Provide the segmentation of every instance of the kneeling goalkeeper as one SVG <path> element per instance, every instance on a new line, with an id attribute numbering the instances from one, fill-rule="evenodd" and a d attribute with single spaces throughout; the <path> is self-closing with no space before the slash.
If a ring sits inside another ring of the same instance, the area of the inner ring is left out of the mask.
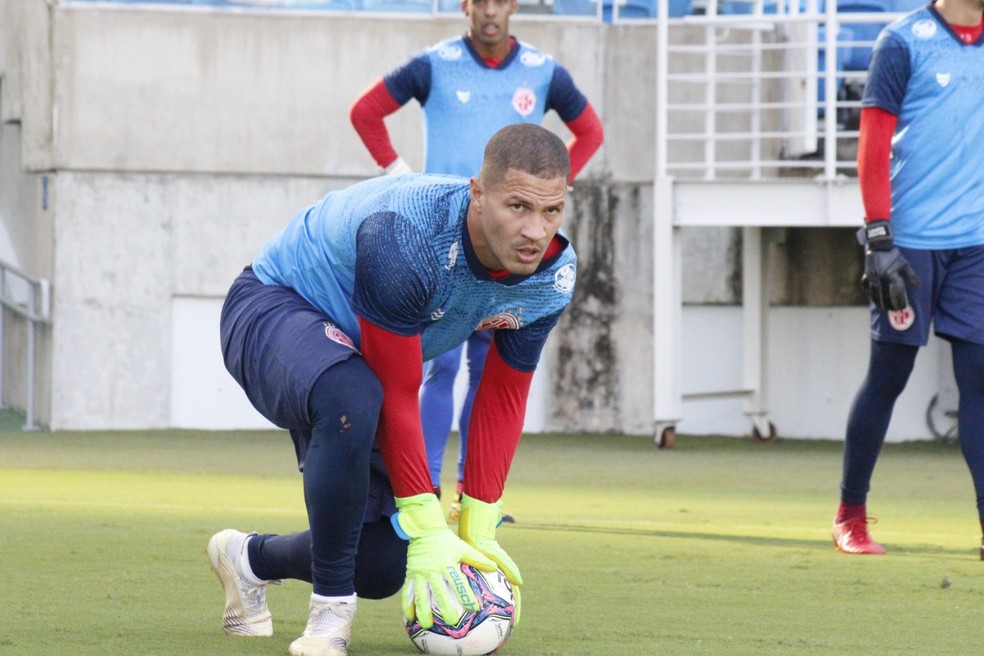
<path id="1" fill-rule="evenodd" d="M 235 280 L 224 303 L 220 327 L 224 362 L 252 403 L 271 422 L 290 431 L 303 481 L 309 529 L 292 535 L 248 534 L 228 528 L 212 537 L 207 552 L 226 595 L 221 627 L 230 635 L 272 635 L 272 619 L 266 603 L 266 584 L 285 577 L 313 583 L 307 628 L 289 647 L 291 656 L 346 656 L 358 598 L 384 598 L 403 588 L 403 614 L 432 626 L 431 594 L 442 612 L 451 615 L 455 602 L 472 609 L 478 604 L 468 586 L 454 586 L 462 561 L 489 572 L 499 566 L 515 587 L 523 583 L 518 567 L 494 539 L 506 476 L 521 434 L 529 388 L 544 342 L 573 295 L 577 256 L 560 232 L 570 166 L 566 147 L 554 133 L 530 123 L 503 127 L 488 143 L 478 178 L 410 174 L 372 179 L 333 193 L 299 212 Z M 465 498 L 457 536 L 448 526 L 428 475 L 418 402 L 423 362 L 458 345 L 480 329 L 494 329 L 494 339 L 476 397 L 465 474 Z"/>

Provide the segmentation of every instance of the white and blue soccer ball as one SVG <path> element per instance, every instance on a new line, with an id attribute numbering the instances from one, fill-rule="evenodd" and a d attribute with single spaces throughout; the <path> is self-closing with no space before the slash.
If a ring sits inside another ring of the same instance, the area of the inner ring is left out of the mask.
<path id="1" fill-rule="evenodd" d="M 406 631 L 413 642 L 422 653 L 443 656 L 491 656 L 505 643 L 510 636 L 514 621 L 515 608 L 512 588 L 502 571 L 482 572 L 466 564 L 461 564 L 461 570 L 476 596 L 479 606 L 479 611 L 460 611 L 459 617 L 449 618 L 443 617 L 436 605 L 432 602 L 434 625 L 429 629 L 422 628 L 417 620 L 406 622 Z"/>

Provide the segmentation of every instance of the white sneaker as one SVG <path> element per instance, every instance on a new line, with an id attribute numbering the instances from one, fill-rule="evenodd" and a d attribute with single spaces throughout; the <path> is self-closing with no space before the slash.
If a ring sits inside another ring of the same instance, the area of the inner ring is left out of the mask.
<path id="1" fill-rule="evenodd" d="M 244 575 L 241 565 L 244 557 L 247 538 L 254 534 L 248 534 L 232 529 L 226 529 L 212 536 L 208 544 L 207 552 L 210 559 L 212 568 L 219 580 L 225 594 L 225 607 L 222 618 L 221 625 L 226 634 L 245 636 L 271 636 L 273 632 L 272 617 L 266 602 L 266 582 L 254 583 Z"/>
<path id="2" fill-rule="evenodd" d="M 312 599 L 308 623 L 304 633 L 291 644 L 288 652 L 290 656 L 347 656 L 356 608 L 356 603 L 326 603 Z"/>

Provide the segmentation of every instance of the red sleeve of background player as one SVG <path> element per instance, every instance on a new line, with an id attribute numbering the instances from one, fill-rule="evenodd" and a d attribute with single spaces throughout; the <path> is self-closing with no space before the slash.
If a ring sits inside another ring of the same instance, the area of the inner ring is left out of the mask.
<path id="1" fill-rule="evenodd" d="M 569 182 L 573 181 L 576 176 L 602 144 L 604 136 L 603 125 L 589 101 L 579 116 L 565 125 L 573 134 L 567 145 L 570 156 L 570 171 Z"/>
<path id="2" fill-rule="evenodd" d="M 392 143 L 383 118 L 396 111 L 400 106 L 388 91 L 382 77 L 354 101 L 349 111 L 350 121 L 376 163 L 384 168 L 393 163 L 398 157 Z"/>
<path id="3" fill-rule="evenodd" d="M 894 114 L 877 107 L 865 107 L 861 112 L 858 152 L 857 158 L 859 182 L 866 220 L 891 219 L 890 153 L 892 140 L 898 120 Z"/>
<path id="4" fill-rule="evenodd" d="M 521 435 L 525 417 L 528 394 L 534 372 L 521 372 L 511 367 L 503 361 L 493 340 L 484 366 L 480 383 L 477 390 L 469 426 L 468 441 L 464 472 L 464 492 L 473 498 L 489 503 L 497 502 L 502 495 L 507 475 Z"/>
<path id="5" fill-rule="evenodd" d="M 383 391 L 383 401 L 377 431 L 377 439 L 396 497 L 406 497 L 433 491 L 424 444 L 418 397 L 423 368 L 420 335 L 402 336 L 379 327 L 359 316 L 363 357 L 381 382 Z"/>

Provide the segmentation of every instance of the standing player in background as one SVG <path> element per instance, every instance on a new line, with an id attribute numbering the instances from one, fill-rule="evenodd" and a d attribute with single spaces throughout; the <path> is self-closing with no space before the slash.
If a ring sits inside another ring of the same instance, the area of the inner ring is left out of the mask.
<path id="1" fill-rule="evenodd" d="M 984 0 L 937 0 L 934 4 L 910 13 L 887 27 L 876 42 L 863 99 L 858 158 L 859 178 L 867 222 L 859 234 L 865 250 L 865 282 L 872 302 L 870 359 L 867 375 L 854 401 L 847 424 L 840 506 L 834 521 L 833 536 L 837 549 L 850 554 L 882 554 L 886 550 L 869 536 L 866 499 L 874 466 L 884 440 L 894 405 L 908 381 L 919 347 L 927 343 L 931 322 L 937 335 L 950 342 L 955 376 L 959 392 L 958 423 L 960 445 L 975 486 L 982 533 L 984 529 L 984 40 L 982 34 Z"/>
<path id="2" fill-rule="evenodd" d="M 574 83 L 568 71 L 550 57 L 509 35 L 509 19 L 517 10 L 517 0 L 462 0 L 461 8 L 469 23 L 467 33 L 431 46 L 373 84 L 353 104 L 350 113 L 351 122 L 377 164 L 388 174 L 410 173 L 410 167 L 394 149 L 383 118 L 415 98 L 422 105 L 425 121 L 425 172 L 476 176 L 487 140 L 504 125 L 521 122 L 540 123 L 546 111 L 555 110 L 573 135 L 567 144 L 571 162 L 570 173 L 571 182 L 603 142 L 603 128 L 594 109 Z M 440 496 L 441 473 L 446 444 L 454 418 L 453 386 L 460 364 L 463 345 L 431 361 L 425 374 L 420 403 L 432 484 Z M 471 410 L 492 334 L 489 330 L 478 330 L 467 340 L 468 389 L 458 422 L 461 448 L 458 461 L 457 487 L 451 510 L 452 520 L 460 513 L 464 456 L 468 438 Z"/>
<path id="3" fill-rule="evenodd" d="M 309 619 L 304 633 L 288 648 L 291 656 L 347 656 L 357 599 L 390 597 L 403 584 L 403 613 L 432 627 L 431 595 L 446 616 L 453 616 L 455 604 L 476 610 L 475 594 L 461 581 L 460 561 L 491 572 L 498 566 L 514 586 L 518 622 L 521 576 L 516 565 L 496 541 L 502 491 L 521 433 L 530 383 L 546 339 L 573 295 L 577 259 L 568 241 L 558 233 L 563 218 L 570 159 L 562 140 L 541 126 L 509 125 L 491 137 L 478 178 L 419 175 L 375 178 L 333 193 L 299 212 L 281 232 L 268 241 L 232 285 L 223 306 L 220 327 L 224 363 L 252 403 L 271 422 L 290 431 L 301 472 L 309 529 L 292 535 L 248 534 L 229 528 L 213 535 L 206 550 L 226 596 L 221 625 L 229 635 L 270 636 L 274 628 L 265 598 L 268 582 L 289 578 L 313 582 Z M 450 530 L 430 481 L 421 427 L 418 397 L 424 362 L 463 342 L 482 321 L 498 324 L 475 400 L 472 443 L 465 466 L 467 480 L 457 535 Z"/>

